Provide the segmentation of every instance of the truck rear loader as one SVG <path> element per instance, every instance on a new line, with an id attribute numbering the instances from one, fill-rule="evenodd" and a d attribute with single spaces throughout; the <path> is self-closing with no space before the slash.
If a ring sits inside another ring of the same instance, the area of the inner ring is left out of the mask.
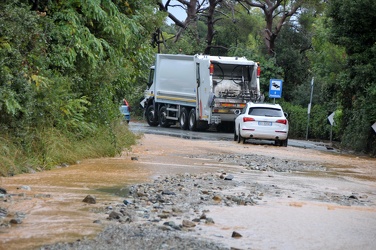
<path id="1" fill-rule="evenodd" d="M 150 126 L 155 126 L 168 127 L 177 123 L 180 125 L 181 129 L 188 129 L 193 131 L 206 129 L 213 125 L 217 125 L 218 129 L 230 132 L 234 126 L 234 121 L 238 113 L 244 108 L 246 103 L 250 101 L 257 102 L 260 98 L 260 87 L 259 78 L 260 68 L 258 64 L 243 57 L 229 57 L 198 55 L 182 55 L 156 54 L 155 64 L 151 68 L 148 84 L 148 88 L 145 92 L 145 97 L 141 103 L 144 109 L 145 115 L 147 122 Z"/>

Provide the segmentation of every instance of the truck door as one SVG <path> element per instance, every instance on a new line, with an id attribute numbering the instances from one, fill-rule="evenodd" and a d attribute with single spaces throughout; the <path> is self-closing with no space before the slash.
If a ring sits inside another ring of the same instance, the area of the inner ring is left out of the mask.
<path id="1" fill-rule="evenodd" d="M 209 99 L 211 90 L 210 83 L 210 75 L 209 70 L 210 62 L 208 61 L 200 61 L 202 62 L 196 64 L 196 68 L 197 68 L 196 72 L 198 88 L 197 89 L 197 94 L 198 120 L 203 120 L 208 121 L 210 116 L 210 106 Z"/>

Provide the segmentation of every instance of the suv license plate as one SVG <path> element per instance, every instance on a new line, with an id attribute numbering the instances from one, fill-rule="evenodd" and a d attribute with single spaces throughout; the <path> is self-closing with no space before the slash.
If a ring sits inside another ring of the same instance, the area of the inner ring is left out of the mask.
<path id="1" fill-rule="evenodd" d="M 258 124 L 258 125 L 263 126 L 272 126 L 272 122 L 259 121 Z"/>

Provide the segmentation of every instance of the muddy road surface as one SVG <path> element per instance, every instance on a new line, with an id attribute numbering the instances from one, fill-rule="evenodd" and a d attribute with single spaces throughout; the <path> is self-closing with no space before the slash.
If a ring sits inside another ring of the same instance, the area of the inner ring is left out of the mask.
<path id="1" fill-rule="evenodd" d="M 0 195 L 0 249 L 151 249 L 147 242 L 152 243 L 152 249 L 203 249 L 215 246 L 211 249 L 373 249 L 376 245 L 376 159 L 302 147 L 277 147 L 267 144 L 239 144 L 231 140 L 189 139 L 176 136 L 144 134 L 136 146 L 124 151 L 120 157 L 86 160 L 72 166 L 62 166 L 50 171 L 1 178 L 0 185 L 8 193 Z M 111 213 L 118 210 L 129 213 L 129 218 L 109 219 Z M 82 201 L 88 195 L 96 197 L 96 204 L 90 204 Z M 123 226 L 127 233 L 121 233 L 123 240 L 114 241 Z M 76 242 L 72 244 L 53 245 L 59 243 Z M 135 232 L 142 229 L 149 234 Z"/>

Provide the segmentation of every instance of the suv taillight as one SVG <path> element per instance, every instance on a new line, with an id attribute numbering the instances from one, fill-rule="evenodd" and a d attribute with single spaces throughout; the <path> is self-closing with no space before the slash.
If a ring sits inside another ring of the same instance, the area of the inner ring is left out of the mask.
<path id="1" fill-rule="evenodd" d="M 276 123 L 280 123 L 286 125 L 287 125 L 288 121 L 285 119 L 279 119 L 281 120 L 277 120 Z"/>
<path id="2" fill-rule="evenodd" d="M 248 122 L 255 121 L 255 119 L 251 117 L 243 117 L 243 122 Z"/>

